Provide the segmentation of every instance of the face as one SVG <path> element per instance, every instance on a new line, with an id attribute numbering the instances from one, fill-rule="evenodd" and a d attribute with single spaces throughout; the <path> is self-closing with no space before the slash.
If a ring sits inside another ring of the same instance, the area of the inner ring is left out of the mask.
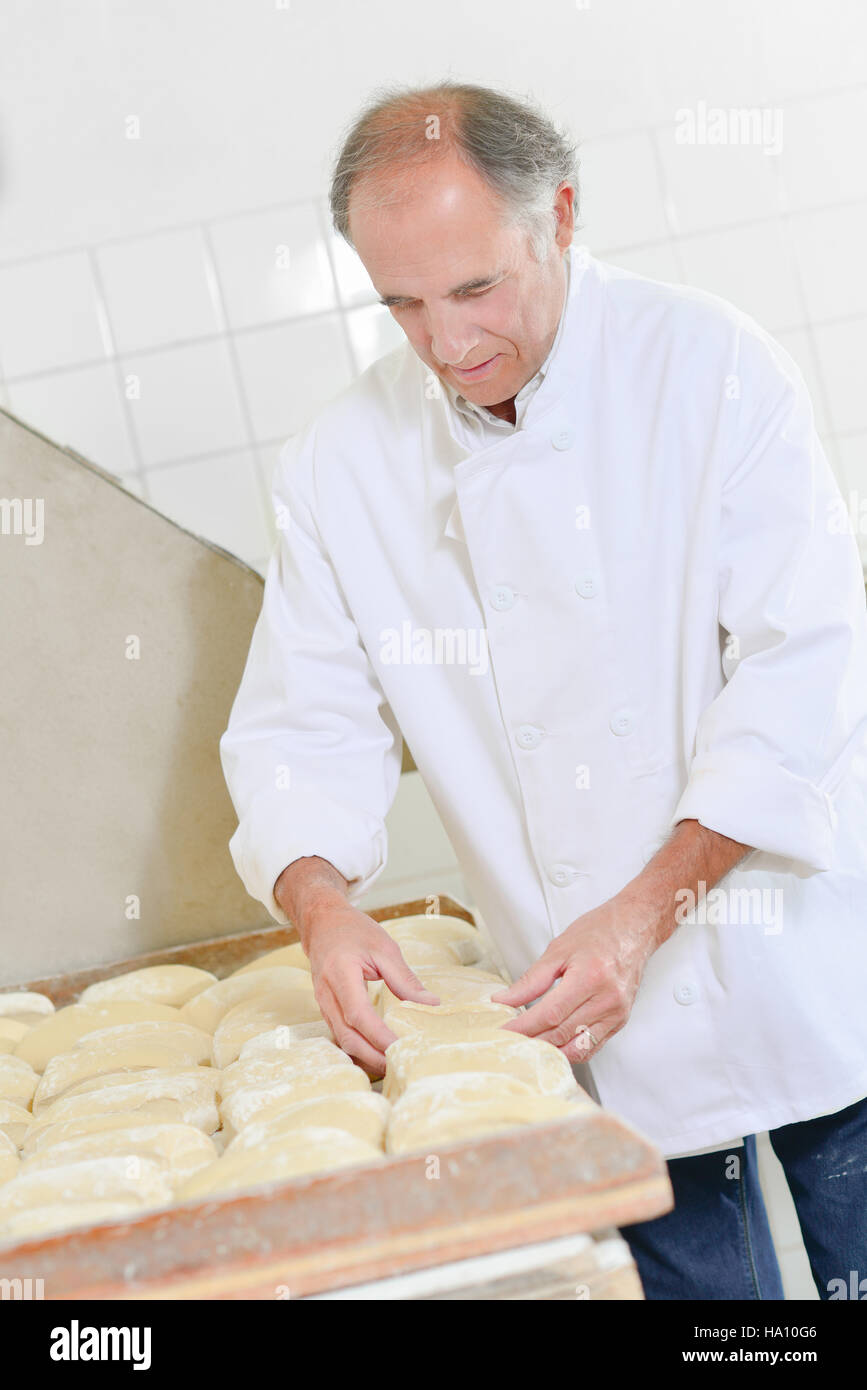
<path id="1" fill-rule="evenodd" d="M 374 286 L 423 362 L 475 404 L 490 406 L 510 401 L 541 367 L 556 335 L 565 289 L 564 252 L 573 239 L 573 191 L 567 185 L 558 190 L 553 205 L 557 218 L 557 237 L 545 262 L 534 260 L 525 230 L 505 222 L 502 205 L 482 178 L 454 155 L 400 174 L 401 201 L 392 206 L 365 208 L 363 196 L 350 204 L 350 234 Z"/>

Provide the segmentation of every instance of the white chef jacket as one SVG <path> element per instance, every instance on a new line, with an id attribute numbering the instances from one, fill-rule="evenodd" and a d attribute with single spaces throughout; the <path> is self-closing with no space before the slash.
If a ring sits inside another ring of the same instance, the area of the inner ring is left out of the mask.
<path id="1" fill-rule="evenodd" d="M 650 958 L 629 1021 L 588 1063 L 599 1097 L 671 1156 L 841 1109 L 867 1094 L 867 1012 L 863 1004 L 867 899 L 867 623 L 863 579 L 854 537 L 825 520 L 839 515 L 840 493 L 816 435 L 808 392 L 793 359 L 748 316 L 714 295 L 633 275 L 574 249 L 561 335 L 520 427 L 474 449 L 455 437 L 449 400 L 407 343 L 376 362 L 283 448 L 272 488 L 281 535 L 268 569 L 262 609 L 220 753 L 240 824 L 229 845 L 241 880 L 279 922 L 287 921 L 271 890 L 282 869 L 297 858 L 317 854 L 339 868 L 357 902 L 386 865 L 386 818 L 400 778 L 401 730 L 457 853 L 470 891 L 515 977 L 570 923 L 623 888 L 684 817 L 756 848 L 723 881 L 726 904 L 703 915 L 700 904 Z"/>

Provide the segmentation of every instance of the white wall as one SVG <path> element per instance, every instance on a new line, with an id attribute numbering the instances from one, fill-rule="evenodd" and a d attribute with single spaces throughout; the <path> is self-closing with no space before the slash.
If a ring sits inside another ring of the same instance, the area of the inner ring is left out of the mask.
<path id="1" fill-rule="evenodd" d="M 339 134 L 365 95 L 378 84 L 450 75 L 531 92 L 583 142 L 583 241 L 594 253 L 662 279 L 694 283 L 726 295 L 756 316 L 795 355 L 812 389 L 819 430 L 842 487 L 867 494 L 867 280 L 861 248 L 867 241 L 867 53 L 867 24 L 857 0 L 835 0 L 819 9 L 803 0 L 674 0 L 652 7 L 640 0 L 543 1 L 532 10 L 514 0 L 422 7 L 386 0 L 360 5 L 342 0 L 107 5 L 56 1 L 40 8 L 21 4 L 0 51 L 0 403 L 119 475 L 156 506 L 262 568 L 273 541 L 268 489 L 277 449 L 303 418 L 400 337 L 353 258 L 329 233 L 323 195 Z M 767 153 L 761 144 L 678 144 L 678 112 L 703 106 L 782 114 L 782 152 Z"/>
<path id="2" fill-rule="evenodd" d="M 129 487 L 181 522 L 262 568 L 273 541 L 267 489 L 278 448 L 304 417 L 399 337 L 353 258 L 329 234 L 324 204 L 329 168 L 342 129 L 373 87 L 449 76 L 531 93 L 583 142 L 583 227 L 577 238 L 596 254 L 644 273 L 717 291 L 751 312 L 794 354 L 811 388 L 821 436 L 845 494 L 867 499 L 867 159 L 867 18 L 859 0 L 666 0 L 535 0 L 440 0 L 430 7 L 398 0 L 144 0 L 127 4 L 58 0 L 38 6 L 6 1 L 7 24 L 0 50 L 0 404 L 124 478 Z M 404 777 L 390 824 L 392 859 L 371 900 L 462 889 L 461 874 L 417 775 Z M 782 145 L 678 143 L 679 112 L 705 107 L 782 114 Z M 773 1198 L 790 1291 L 810 1293 L 789 1200 L 776 1175 Z"/>

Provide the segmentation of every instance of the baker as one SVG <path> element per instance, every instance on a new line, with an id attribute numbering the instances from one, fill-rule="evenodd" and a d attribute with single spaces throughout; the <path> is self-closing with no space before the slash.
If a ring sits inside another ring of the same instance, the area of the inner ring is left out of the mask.
<path id="1" fill-rule="evenodd" d="M 470 891 L 517 982 L 496 998 L 532 1006 L 509 1027 L 552 1042 L 583 1069 L 600 1100 L 650 1137 L 668 1158 L 677 1206 L 668 1216 L 624 1229 L 649 1298 L 782 1298 L 782 1288 L 757 1176 L 755 1134 L 767 1129 L 791 1185 L 820 1297 L 863 1258 L 867 1243 L 867 1019 L 864 1003 L 867 903 L 867 620 L 863 579 L 854 538 L 827 524 L 841 497 L 817 437 L 808 392 L 793 359 L 749 317 L 719 297 L 616 270 L 573 244 L 578 186 L 574 148 L 536 108 L 489 89 L 449 83 L 391 92 L 363 111 L 342 145 L 330 189 L 334 226 L 355 248 L 407 342 L 372 365 L 284 446 L 272 488 L 280 529 L 242 682 L 220 748 L 239 823 L 230 848 L 242 882 L 279 922 L 294 921 L 312 966 L 318 1003 L 342 1047 L 377 1074 L 393 1036 L 369 1005 L 365 981 L 381 977 L 402 998 L 433 1002 L 383 929 L 355 905 L 386 865 L 386 818 L 398 785 L 403 734 L 456 851 Z M 438 630 L 458 634 L 450 646 L 423 639 Z"/>

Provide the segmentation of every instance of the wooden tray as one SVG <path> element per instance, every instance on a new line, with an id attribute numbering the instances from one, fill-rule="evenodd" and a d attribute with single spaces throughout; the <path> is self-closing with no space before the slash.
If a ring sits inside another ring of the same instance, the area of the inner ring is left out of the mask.
<path id="1" fill-rule="evenodd" d="M 572 1118 L 443 1148 L 437 1153 L 438 1176 L 428 1156 L 394 1157 L 384 1163 L 268 1185 L 248 1194 L 189 1204 L 0 1249 L 0 1278 L 42 1278 L 46 1299 L 200 1298 L 237 1299 L 296 1298 L 466 1257 L 651 1218 L 672 1209 L 673 1201 L 665 1163 L 655 1146 L 612 1114 L 592 1105 Z M 109 963 L 83 972 L 28 981 L 15 987 L 46 992 L 59 1007 L 73 1001 L 88 983 L 150 964 L 181 963 L 199 966 L 222 976 L 262 954 L 298 939 L 293 928 L 276 925 Z M 426 899 L 371 910 L 377 921 L 425 911 Z M 474 921 L 466 908 L 443 895 L 439 911 Z"/>

